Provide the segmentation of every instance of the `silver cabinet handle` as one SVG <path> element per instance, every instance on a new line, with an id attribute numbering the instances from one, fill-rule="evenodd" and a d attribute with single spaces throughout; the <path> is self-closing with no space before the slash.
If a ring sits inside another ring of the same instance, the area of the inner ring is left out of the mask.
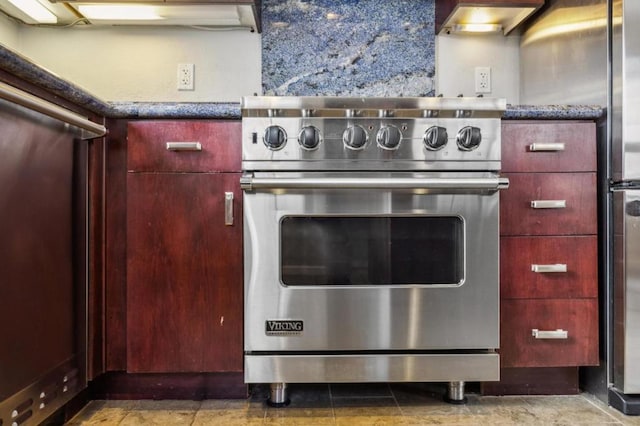
<path id="1" fill-rule="evenodd" d="M 533 143 L 529 145 L 529 152 L 550 152 L 565 151 L 565 143 Z"/>
<path id="2" fill-rule="evenodd" d="M 202 146 L 200 142 L 166 142 L 166 149 L 170 151 L 202 151 Z"/>
<path id="3" fill-rule="evenodd" d="M 566 200 L 531 200 L 531 207 L 534 209 L 555 209 L 566 208 Z"/>
<path id="4" fill-rule="evenodd" d="M 232 226 L 234 221 L 233 212 L 233 204 L 234 196 L 233 192 L 225 192 L 225 225 L 228 226 Z"/>
<path id="5" fill-rule="evenodd" d="M 568 331 L 562 329 L 552 330 L 544 330 L 532 329 L 532 336 L 537 339 L 568 339 Z"/>
<path id="6" fill-rule="evenodd" d="M 567 264 L 531 264 L 531 270 L 536 273 L 560 273 L 567 272 Z"/>

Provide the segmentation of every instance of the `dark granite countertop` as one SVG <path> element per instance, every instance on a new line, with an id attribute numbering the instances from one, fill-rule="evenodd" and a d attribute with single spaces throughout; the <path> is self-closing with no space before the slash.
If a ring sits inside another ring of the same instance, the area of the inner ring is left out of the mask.
<path id="1" fill-rule="evenodd" d="M 116 102 L 110 104 L 112 108 L 112 116 L 132 118 L 241 118 L 240 103 L 133 103 Z M 569 119 L 574 120 L 595 120 L 605 116 L 605 111 L 603 107 L 587 105 L 508 105 L 502 119 L 555 120 Z"/>
<path id="2" fill-rule="evenodd" d="M 115 102 L 111 104 L 111 117 L 142 118 L 226 118 L 237 119 L 241 118 L 240 103 L 135 103 Z M 508 105 L 502 119 L 555 120 L 596 120 L 605 116 L 605 109 L 599 106 L 583 105 Z"/>
<path id="3" fill-rule="evenodd" d="M 605 116 L 606 113 L 604 107 L 589 105 L 508 105 L 502 119 L 547 119 L 560 120 L 564 119 L 581 120 L 596 120 Z"/>
<path id="4" fill-rule="evenodd" d="M 214 102 L 192 103 L 162 102 L 113 102 L 109 104 L 111 108 L 109 117 L 134 118 L 192 118 L 241 119 L 241 110 L 239 102 Z"/>
<path id="5" fill-rule="evenodd" d="M 43 88 L 92 112 L 111 118 L 164 118 L 241 119 L 240 102 L 203 102 L 189 103 L 167 102 L 107 102 L 97 98 L 78 86 L 63 79 L 10 50 L 0 45 L 0 68 L 14 75 Z M 601 118 L 606 114 L 604 108 L 598 106 L 544 105 L 508 105 L 503 119 L 578 119 L 593 120 Z"/>

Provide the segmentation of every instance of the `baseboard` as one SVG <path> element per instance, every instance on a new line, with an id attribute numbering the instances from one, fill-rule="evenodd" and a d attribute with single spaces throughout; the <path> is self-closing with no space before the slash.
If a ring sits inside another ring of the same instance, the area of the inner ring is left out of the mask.
<path id="1" fill-rule="evenodd" d="M 481 393 L 484 395 L 571 395 L 580 393 L 579 384 L 579 380 L 578 367 L 561 367 L 557 368 L 504 368 L 500 370 L 501 377 L 499 382 L 483 382 L 481 385 Z"/>
<path id="2" fill-rule="evenodd" d="M 230 399 L 247 397 L 247 386 L 244 382 L 244 372 L 205 373 L 164 373 L 132 374 L 124 372 L 108 372 L 93 380 L 89 385 L 91 392 L 92 399 L 153 399 L 157 400 L 168 399 L 196 400 L 211 399 Z"/>
<path id="3" fill-rule="evenodd" d="M 609 388 L 609 405 L 610 405 L 621 412 L 626 415 L 630 415 L 635 416 L 640 415 L 640 395 L 630 395 L 621 393 L 620 391 L 614 388 Z"/>

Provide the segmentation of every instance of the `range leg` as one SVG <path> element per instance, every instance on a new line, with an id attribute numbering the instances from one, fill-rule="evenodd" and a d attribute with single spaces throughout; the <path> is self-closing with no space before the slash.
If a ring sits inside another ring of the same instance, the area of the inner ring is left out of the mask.
<path id="1" fill-rule="evenodd" d="M 448 383 L 447 393 L 444 398 L 445 401 L 452 404 L 464 404 L 467 402 L 467 398 L 464 396 L 464 392 L 465 382 L 463 381 L 453 381 Z"/>
<path id="2" fill-rule="evenodd" d="M 290 401 L 288 397 L 288 388 L 286 383 L 270 383 L 270 393 L 268 401 L 267 399 L 267 404 L 272 407 L 284 407 L 289 405 Z"/>

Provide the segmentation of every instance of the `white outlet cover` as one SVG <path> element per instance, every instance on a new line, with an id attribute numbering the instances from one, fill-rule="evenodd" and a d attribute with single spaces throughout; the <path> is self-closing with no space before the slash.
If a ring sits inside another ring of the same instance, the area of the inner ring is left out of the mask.
<path id="1" fill-rule="evenodd" d="M 194 71 L 195 67 L 194 64 L 188 63 L 179 63 L 177 69 L 177 89 L 183 91 L 187 91 L 194 90 Z"/>
<path id="2" fill-rule="evenodd" d="M 491 88 L 491 67 L 475 67 L 475 93 L 491 93 L 492 89 Z"/>

